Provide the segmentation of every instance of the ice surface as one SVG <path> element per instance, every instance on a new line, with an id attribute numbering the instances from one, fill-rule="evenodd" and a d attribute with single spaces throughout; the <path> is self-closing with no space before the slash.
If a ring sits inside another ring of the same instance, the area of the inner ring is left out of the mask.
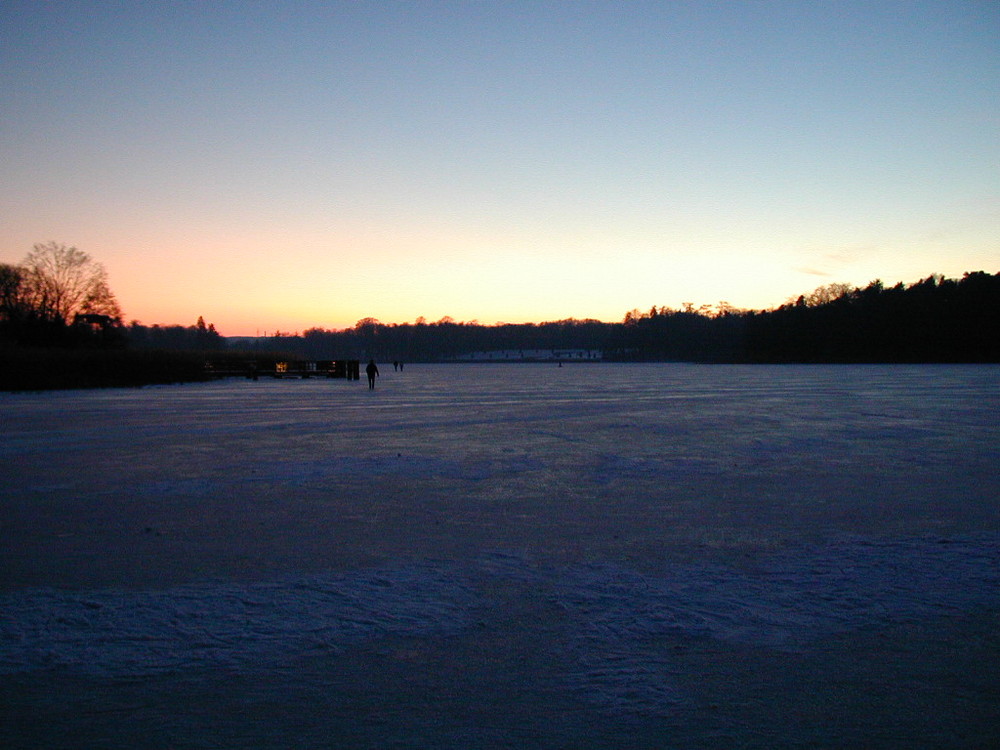
<path id="1" fill-rule="evenodd" d="M 515 579 L 540 591 L 566 615 L 555 648 L 572 656 L 565 682 L 596 705 L 621 711 L 665 712 L 680 698 L 667 646 L 692 639 L 714 639 L 779 650 L 801 650 L 823 636 L 996 605 L 1000 593 L 1000 540 L 995 534 L 960 540 L 929 539 L 879 543 L 855 541 L 776 555 L 753 574 L 718 566 L 678 566 L 653 577 L 608 564 L 576 565 L 566 569 L 540 569 L 508 556 L 499 570 L 494 555 L 465 566 L 439 563 L 243 584 L 197 584 L 161 590 L 127 591 L 108 589 L 74 592 L 34 588 L 0 595 L 0 674 L 60 668 L 109 677 L 139 676 L 194 668 L 271 670 L 312 652 L 338 653 L 361 642 L 390 637 L 438 637 L 474 629 L 483 604 L 481 590 L 497 584 L 497 579 Z"/>
<path id="2" fill-rule="evenodd" d="M 373 639 L 393 634 L 420 635 L 446 634 L 465 625 L 468 594 L 461 585 L 431 569 L 399 568 L 387 571 L 368 571 L 348 576 L 321 576 L 246 585 L 192 585 L 159 591 L 127 592 L 104 589 L 83 593 L 48 590 L 4 594 L 0 600 L 5 614 L 0 634 L 0 673 L 69 666 L 87 673 L 112 676 L 141 675 L 202 666 L 253 669 L 276 665 L 289 656 L 312 651 L 340 651 L 361 639 Z"/>
<path id="3" fill-rule="evenodd" d="M 995 657 L 995 640 L 983 636 L 961 646 L 950 634 L 961 624 L 985 633 L 1000 604 L 1000 391 L 994 366 L 732 367 L 585 364 L 410 366 L 402 373 L 386 372 L 375 391 L 338 380 L 237 381 L 147 389 L 0 395 L 5 437 L 0 446 L 0 674 L 26 694 L 72 679 L 103 687 L 111 706 L 126 704 L 130 680 L 156 680 L 177 712 L 187 704 L 179 686 L 192 675 L 240 674 L 280 703 L 283 694 L 322 685 L 348 703 L 359 682 L 330 686 L 348 667 L 388 674 L 419 652 L 416 673 L 386 687 L 381 699 L 403 708 L 368 725 L 349 718 L 312 727 L 314 741 L 327 744 L 352 731 L 357 746 L 377 746 L 388 736 L 407 737 L 412 746 L 461 746 L 471 736 L 493 745 L 524 731 L 468 719 L 483 701 L 500 700 L 499 713 L 530 718 L 533 745 L 563 746 L 596 729 L 584 716 L 601 716 L 606 747 L 623 731 L 711 746 L 719 731 L 738 744 L 782 744 L 782 736 L 741 734 L 752 700 L 741 686 L 766 673 L 768 706 L 793 705 L 799 691 L 783 687 L 782 666 L 834 658 L 833 671 L 862 669 L 844 638 L 884 651 L 911 682 L 878 687 L 899 699 L 880 719 L 856 715 L 838 724 L 841 739 L 891 747 L 902 727 L 928 721 L 907 695 L 954 695 L 956 648 Z M 950 713 L 977 717 L 965 730 L 974 738 L 992 720 L 996 680 L 987 678 Z M 810 690 L 841 702 L 871 687 L 859 676 L 830 688 L 809 676 Z M 818 717 L 785 739 L 790 746 L 834 729 Z M 68 724 L 41 701 L 21 700 L 19 713 Z M 424 702 L 436 694 L 440 722 L 421 724 Z M 220 729 L 207 719 L 174 744 Z M 27 742 L 32 730 L 12 730 L 3 739 Z M 909 674 L 918 644 L 927 665 Z M 87 713 L 71 691 L 66 710 Z"/>

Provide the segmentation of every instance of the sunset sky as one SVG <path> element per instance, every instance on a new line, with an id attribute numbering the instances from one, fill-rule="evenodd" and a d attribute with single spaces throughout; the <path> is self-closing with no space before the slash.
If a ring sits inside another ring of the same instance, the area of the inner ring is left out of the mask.
<path id="1" fill-rule="evenodd" d="M 60 2 L 4 0 L 0 10 L 0 262 L 19 263 L 37 241 L 73 244 L 104 264 L 127 321 L 191 325 L 200 314 L 227 335 L 348 327 L 364 316 L 397 323 L 448 316 L 485 323 L 590 318 L 620 321 L 631 308 L 727 302 L 741 308 L 769 308 L 826 283 L 911 282 L 933 273 L 1000 272 L 1000 3 L 955 1 L 783 2 L 200 2 Z"/>

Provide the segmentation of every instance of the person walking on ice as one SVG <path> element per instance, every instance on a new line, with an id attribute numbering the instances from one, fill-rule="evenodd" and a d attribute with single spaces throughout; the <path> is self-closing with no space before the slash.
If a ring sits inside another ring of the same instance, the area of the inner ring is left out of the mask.
<path id="1" fill-rule="evenodd" d="M 377 366 L 373 358 L 368 364 L 366 368 L 367 377 L 368 379 L 369 389 L 375 389 L 375 380 L 379 373 Z"/>

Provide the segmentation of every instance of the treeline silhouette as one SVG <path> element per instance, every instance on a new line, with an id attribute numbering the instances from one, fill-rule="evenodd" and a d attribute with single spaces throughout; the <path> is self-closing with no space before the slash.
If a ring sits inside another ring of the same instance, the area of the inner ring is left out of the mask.
<path id="1" fill-rule="evenodd" d="M 1000 274 L 965 273 L 961 281 L 934 275 L 910 285 L 898 284 L 886 289 L 880 281 L 874 281 L 866 287 L 847 290 L 829 301 L 812 305 L 803 298 L 770 312 L 745 314 L 740 338 L 743 343 L 742 361 L 756 362 L 1000 362 Z"/>
<path id="2" fill-rule="evenodd" d="M 603 349 L 612 344 L 615 330 L 620 325 L 592 320 L 566 320 L 557 322 L 486 325 L 458 322 L 448 318 L 432 323 L 387 324 L 368 318 L 358 322 L 354 328 L 341 330 L 309 329 L 300 336 L 280 335 L 256 341 L 252 348 L 258 351 L 279 351 L 307 359 L 341 358 L 348 359 L 363 359 L 374 358 L 379 361 L 437 362 L 450 360 L 468 353 L 504 350 Z"/>
<path id="3" fill-rule="evenodd" d="M 418 362 L 451 361 L 470 354 L 502 351 L 512 353 L 551 350 L 599 350 L 607 362 L 683 361 L 713 363 L 875 363 L 1000 362 L 1000 275 L 977 271 L 956 280 L 933 275 L 912 284 L 886 287 L 878 280 L 862 288 L 832 283 L 769 311 L 744 311 L 722 303 L 717 307 L 652 308 L 647 312 L 631 311 L 619 323 L 571 319 L 556 322 L 484 325 L 445 318 L 436 322 L 388 324 L 366 317 L 351 328 L 340 330 L 312 328 L 300 334 L 248 339 L 226 339 L 201 317 L 193 326 L 122 325 L 115 316 L 82 311 L 71 318 L 31 314 L 31 308 L 6 302 L 24 299 L 0 293 L 0 388 L 9 390 L 177 382 L 206 378 L 206 363 L 228 361 L 233 368 L 252 359 L 363 360 Z"/>
<path id="4" fill-rule="evenodd" d="M 134 349 L 145 350 L 186 351 L 219 352 L 227 348 L 226 339 L 218 333 L 213 324 L 206 324 L 203 317 L 199 316 L 196 323 L 190 326 L 172 325 L 155 325 L 147 326 L 133 320 L 124 332 L 129 346 Z"/>
<path id="5" fill-rule="evenodd" d="M 248 348 L 262 352 L 282 352 L 304 358 L 375 358 L 381 361 L 445 361 L 475 352 L 585 349 L 603 351 L 605 361 L 686 361 L 723 363 L 1000 362 L 1000 276 L 981 272 L 966 273 L 960 281 L 933 275 L 912 284 L 885 288 L 880 280 L 860 288 L 831 284 L 770 311 L 742 311 L 723 304 L 717 308 L 685 306 L 681 311 L 665 307 L 629 312 L 621 323 L 570 319 L 557 322 L 489 325 L 456 322 L 449 317 L 433 323 L 386 324 L 369 317 L 344 330 L 309 329 L 301 335 L 279 335 L 256 341 Z"/>
<path id="6" fill-rule="evenodd" d="M 0 315 L 0 389 L 13 391 L 76 388 L 136 386 L 196 381 L 206 379 L 206 356 L 225 356 L 226 340 L 200 318 L 195 325 L 149 326 L 133 323 L 126 327 L 105 315 L 76 315 L 72 323 L 33 316 L 12 317 Z M 239 360 L 245 358 L 237 352 L 227 355 Z"/>

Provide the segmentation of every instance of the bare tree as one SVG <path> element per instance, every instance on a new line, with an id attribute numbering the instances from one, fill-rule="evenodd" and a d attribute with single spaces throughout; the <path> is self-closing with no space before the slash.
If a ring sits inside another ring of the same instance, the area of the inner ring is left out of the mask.
<path id="1" fill-rule="evenodd" d="M 32 313 L 43 319 L 68 325 L 73 323 L 78 315 L 101 315 L 120 323 L 121 310 L 108 284 L 106 269 L 83 251 L 54 242 L 36 244 L 22 263 L 23 281 L 25 300 Z"/>
<path id="2" fill-rule="evenodd" d="M 22 269 L 16 266 L 7 264 L 0 264 L 0 322 L 8 321 L 15 322 L 21 319 L 25 312 L 25 296 L 24 273 Z"/>
<path id="3" fill-rule="evenodd" d="M 806 297 L 806 303 L 811 306 L 818 306 L 832 302 L 847 295 L 852 291 L 852 287 L 848 284 L 844 283 L 833 283 L 819 287 Z"/>

